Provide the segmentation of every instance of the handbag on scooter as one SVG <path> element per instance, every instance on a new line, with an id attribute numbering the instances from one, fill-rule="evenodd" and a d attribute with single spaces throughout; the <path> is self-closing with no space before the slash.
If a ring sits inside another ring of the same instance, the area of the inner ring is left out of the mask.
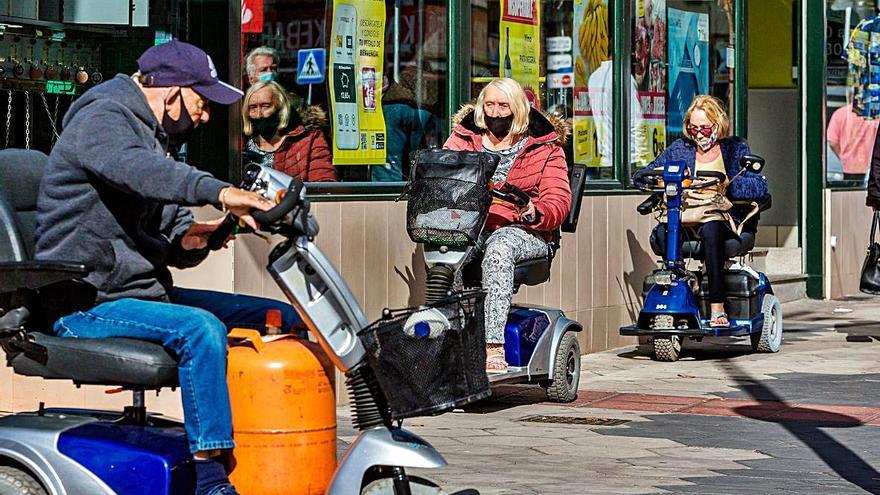
<path id="1" fill-rule="evenodd" d="M 878 227 L 878 218 L 880 215 L 875 209 L 873 216 L 869 245 L 867 251 L 866 257 L 863 264 L 860 277 L 860 283 L 859 288 L 861 292 L 869 294 L 880 294 L 880 245 L 876 241 L 876 234 Z"/>

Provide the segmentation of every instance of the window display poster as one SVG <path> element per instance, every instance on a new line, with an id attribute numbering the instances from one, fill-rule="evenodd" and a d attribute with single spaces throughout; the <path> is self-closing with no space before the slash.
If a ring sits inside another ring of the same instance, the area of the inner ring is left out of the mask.
<path id="1" fill-rule="evenodd" d="M 512 78 L 521 84 L 529 97 L 529 101 L 535 106 L 539 107 L 538 91 L 539 87 L 540 39 L 540 15 L 538 5 L 538 0 L 501 0 L 500 43 L 499 48 L 500 76 Z"/>
<path id="2" fill-rule="evenodd" d="M 600 148 L 608 148 L 600 145 L 600 137 L 609 144 L 611 139 L 612 104 L 611 85 L 604 85 L 605 79 L 604 74 L 611 75 L 610 46 L 610 34 L 608 30 L 608 7 L 607 0 L 574 0 L 574 24 L 573 29 L 578 35 L 572 48 L 575 68 L 574 111 L 574 162 L 592 167 L 602 167 Z M 612 157 L 608 156 L 605 163 L 610 163 Z"/>
<path id="3" fill-rule="evenodd" d="M 707 13 L 698 13 L 668 8 L 668 55 L 669 85 L 667 107 L 667 129 L 670 136 L 681 135 L 684 116 L 693 99 L 697 94 L 709 94 L 709 18 Z"/>
<path id="4" fill-rule="evenodd" d="M 637 166 L 644 167 L 666 149 L 666 142 L 667 50 L 667 33 L 666 0 L 637 0 L 636 21 L 634 36 L 633 76 L 638 88 L 639 108 L 634 110 L 634 119 L 643 129 L 638 134 L 643 141 L 635 162 Z"/>
<path id="5" fill-rule="evenodd" d="M 330 86 L 333 152 L 333 165 L 384 164 L 386 159 L 386 129 L 381 103 L 382 74 L 384 60 L 385 0 L 333 0 L 333 16 L 329 55 L 330 74 L 328 80 Z"/>

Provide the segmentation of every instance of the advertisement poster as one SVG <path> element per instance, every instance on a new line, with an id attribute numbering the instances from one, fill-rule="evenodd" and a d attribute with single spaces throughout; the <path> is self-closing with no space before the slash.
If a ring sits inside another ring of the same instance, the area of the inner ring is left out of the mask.
<path id="1" fill-rule="evenodd" d="M 381 104 L 382 73 L 384 60 L 385 8 L 384 0 L 334 0 L 329 67 L 330 102 L 333 133 L 333 165 L 385 164 L 386 129 Z"/>
<path id="2" fill-rule="evenodd" d="M 668 117 L 667 121 L 669 138 L 682 135 L 682 128 L 684 116 L 693 98 L 698 94 L 709 94 L 709 21 L 708 14 L 691 12 L 668 8 L 668 57 L 669 83 L 667 107 Z"/>
<path id="3" fill-rule="evenodd" d="M 573 32 L 577 33 L 572 52 L 574 59 L 574 162 L 591 167 L 611 166 L 611 157 L 610 150 L 612 135 L 612 76 L 610 54 L 610 32 L 608 28 L 609 13 L 607 0 L 575 0 Z M 603 166 L 602 152 L 606 154 Z"/>
<path id="4" fill-rule="evenodd" d="M 639 167 L 644 167 L 666 149 L 666 119 L 667 75 L 666 71 L 667 49 L 667 33 L 666 0 L 637 0 L 636 21 L 634 37 L 634 50 L 632 74 L 638 89 L 639 107 L 633 110 L 635 124 L 641 126 L 638 136 L 640 142 L 632 157 L 632 162 Z"/>
<path id="5" fill-rule="evenodd" d="M 263 30 L 263 10 L 264 8 L 262 0 L 241 0 L 241 17 L 242 33 L 261 33 Z"/>
<path id="6" fill-rule="evenodd" d="M 537 0 L 501 0 L 500 43 L 499 48 L 500 76 L 513 78 L 523 86 L 533 106 L 539 107 L 538 93 L 540 72 L 539 68 L 540 58 L 540 15 Z"/>

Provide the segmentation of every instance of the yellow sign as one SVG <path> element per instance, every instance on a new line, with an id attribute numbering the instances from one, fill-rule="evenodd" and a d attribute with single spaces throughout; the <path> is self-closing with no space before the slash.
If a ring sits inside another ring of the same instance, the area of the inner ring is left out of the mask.
<path id="1" fill-rule="evenodd" d="M 527 93 L 531 92 L 530 99 L 537 106 L 540 72 L 539 68 L 540 58 L 540 12 L 537 0 L 501 0 L 500 42 L 499 46 L 500 76 L 512 78 L 521 84 Z"/>
<path id="2" fill-rule="evenodd" d="M 382 74 L 384 60 L 385 0 L 333 0 L 333 19 L 329 60 L 330 74 L 329 81 L 331 100 L 331 116 L 333 124 L 333 164 L 340 165 L 384 164 L 386 159 L 386 129 L 381 103 Z"/>

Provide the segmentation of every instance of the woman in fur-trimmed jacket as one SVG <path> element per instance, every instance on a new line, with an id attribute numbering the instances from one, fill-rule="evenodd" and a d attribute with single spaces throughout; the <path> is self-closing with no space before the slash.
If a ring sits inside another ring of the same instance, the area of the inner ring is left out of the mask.
<path id="1" fill-rule="evenodd" d="M 292 108 L 286 91 L 277 82 L 259 81 L 248 90 L 243 102 L 243 133 L 249 138 L 244 147 L 245 163 L 252 162 L 272 167 L 292 177 L 298 177 L 306 182 L 336 181 L 336 173 L 332 164 L 330 147 L 322 131 L 327 122 L 326 113 L 320 107 L 314 106 L 305 107 L 299 112 Z"/>
<path id="2" fill-rule="evenodd" d="M 455 128 L 443 147 L 454 150 L 480 151 L 498 155 L 500 160 L 492 180 L 497 187 L 506 182 L 524 191 L 532 200 L 521 210 L 508 203 L 492 204 L 484 230 L 488 237 L 484 244 L 484 255 L 482 263 L 483 288 L 488 292 L 485 301 L 485 318 L 488 370 L 504 370 L 507 366 L 503 349 L 505 324 L 512 297 L 514 268 L 518 261 L 547 256 L 552 232 L 561 225 L 569 211 L 571 203 L 568 169 L 562 146 L 568 134 L 567 125 L 561 120 L 547 116 L 530 107 L 522 87 L 512 79 L 502 78 L 494 80 L 484 87 L 474 105 L 465 106 L 454 118 Z"/>

